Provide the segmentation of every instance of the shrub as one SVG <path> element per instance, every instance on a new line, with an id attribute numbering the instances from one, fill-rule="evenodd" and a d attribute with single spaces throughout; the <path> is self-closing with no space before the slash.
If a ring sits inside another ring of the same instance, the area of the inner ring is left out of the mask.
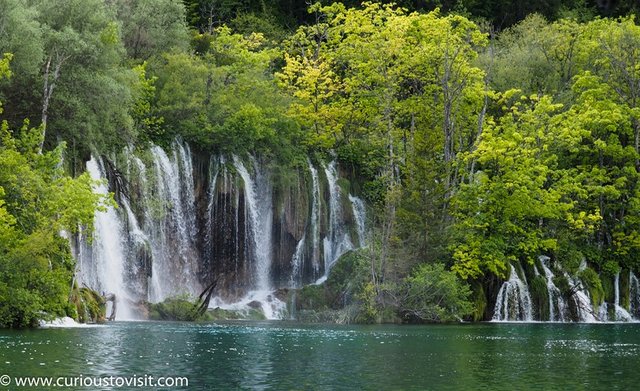
<path id="1" fill-rule="evenodd" d="M 400 305 L 399 312 L 403 319 L 407 321 L 430 322 L 442 322 L 460 320 L 463 316 L 470 315 L 473 311 L 473 307 L 469 299 L 471 292 L 469 285 L 459 280 L 453 272 L 446 270 L 443 264 L 437 263 L 433 264 L 423 264 L 418 267 L 411 276 L 407 277 L 400 288 Z"/>

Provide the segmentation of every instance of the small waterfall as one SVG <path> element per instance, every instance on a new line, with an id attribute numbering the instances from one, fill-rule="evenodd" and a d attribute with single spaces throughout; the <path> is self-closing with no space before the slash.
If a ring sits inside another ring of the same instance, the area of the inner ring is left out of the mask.
<path id="1" fill-rule="evenodd" d="M 618 271 L 615 276 L 614 283 L 614 297 L 615 319 L 617 321 L 622 321 L 627 322 L 632 320 L 631 316 L 627 310 L 620 306 L 620 297 L 619 284 L 620 272 Z"/>
<path id="2" fill-rule="evenodd" d="M 533 321 L 531 299 L 526 281 L 524 282 L 520 279 L 513 265 L 510 265 L 511 268 L 509 280 L 504 282 L 498 293 L 492 321 Z"/>
<path id="3" fill-rule="evenodd" d="M 324 170 L 327 178 L 329 190 L 329 231 L 323 242 L 324 254 L 324 276 L 319 279 L 317 283 L 325 282 L 332 265 L 338 260 L 341 255 L 354 248 L 343 221 L 341 201 L 342 194 L 338 182 L 338 177 L 336 167 L 336 162 L 332 161 Z"/>
<path id="4" fill-rule="evenodd" d="M 271 196 L 272 192 L 269 180 L 266 174 L 260 172 L 257 162 L 252 158 L 256 178 L 252 178 L 242 162 L 237 156 L 233 156 L 234 166 L 241 177 L 244 183 L 246 209 L 249 214 L 249 222 L 248 227 L 252 241 L 252 248 L 251 255 L 255 263 L 254 286 L 257 291 L 269 291 L 273 289 L 270 276 L 272 257 L 272 230 L 273 212 Z"/>
<path id="5" fill-rule="evenodd" d="M 153 146 L 152 150 L 154 161 L 155 170 L 157 177 L 157 186 L 158 194 L 162 200 L 166 200 L 167 211 L 171 216 L 172 221 L 175 222 L 176 228 L 178 235 L 177 242 L 182 256 L 186 253 L 189 243 L 189 236 L 187 222 L 187 216 L 184 209 L 183 199 L 182 194 L 183 188 L 178 161 L 175 150 L 173 154 L 174 160 L 170 160 L 164 150 L 157 146 Z"/>
<path id="6" fill-rule="evenodd" d="M 320 221 L 319 223 L 321 206 L 320 196 L 320 189 L 317 169 L 312 165 L 310 159 L 308 162 L 312 180 L 312 191 L 311 214 L 310 219 L 312 242 L 312 264 L 315 276 L 319 275 L 320 265 L 320 233 L 319 229 Z"/>
<path id="7" fill-rule="evenodd" d="M 357 225 L 358 237 L 360 247 L 364 247 L 366 244 L 366 233 L 365 228 L 366 214 L 366 210 L 364 202 L 360 198 L 350 195 L 349 194 L 349 199 L 352 205 L 353 214 Z"/>
<path id="8" fill-rule="evenodd" d="M 217 159 L 213 155 L 210 160 L 209 171 L 209 188 L 207 196 L 208 198 L 207 206 L 206 225 L 205 244 L 206 248 L 205 253 L 208 259 L 212 259 L 213 233 L 213 229 L 215 225 L 214 210 L 217 197 L 217 184 L 220 167 L 224 165 L 224 159 Z"/>
<path id="9" fill-rule="evenodd" d="M 183 207 L 188 236 L 191 242 L 195 241 L 197 232 L 195 228 L 196 226 L 195 202 L 193 168 L 191 151 L 187 143 L 175 142 L 173 148 L 174 160 L 177 164 L 180 173 L 181 193 L 181 200 Z"/>
<path id="10" fill-rule="evenodd" d="M 629 288 L 630 294 L 629 292 L 630 298 L 630 312 L 631 316 L 635 319 L 640 319 L 640 282 L 635 274 L 631 270 L 630 272 Z"/>
<path id="11" fill-rule="evenodd" d="M 152 256 L 150 301 L 157 302 L 181 294 L 197 295 L 202 290 L 197 278 L 199 259 L 193 238 L 196 230 L 195 221 L 195 206 L 193 176 L 190 151 L 177 142 L 173 146 L 172 159 L 170 159 L 163 149 L 157 146 L 151 148 L 155 178 L 149 195 L 144 197 L 145 230 L 148 234 Z"/>
<path id="12" fill-rule="evenodd" d="M 111 293 L 115 294 L 118 305 L 117 310 L 117 318 L 127 320 L 137 318 L 131 307 L 131 295 L 125 284 L 124 278 L 126 269 L 126 263 L 125 234 L 128 230 L 113 207 L 109 206 L 105 211 L 96 211 L 94 223 L 93 246 L 86 248 L 86 243 L 82 245 L 78 255 L 80 267 L 78 278 L 80 286 L 89 286 L 102 294 Z M 108 195 L 108 189 L 105 183 L 106 174 L 102 162 L 93 157 L 87 163 L 87 170 L 93 180 L 102 180 L 100 184 L 96 185 L 95 191 L 100 194 Z"/>
<path id="13" fill-rule="evenodd" d="M 291 281 L 290 286 L 294 288 L 300 288 L 302 285 L 302 269 L 304 258 L 304 248 L 306 239 L 306 235 L 303 236 L 298 243 L 295 251 L 292 257 L 292 266 Z"/>
<path id="14" fill-rule="evenodd" d="M 555 321 L 564 322 L 565 318 L 566 304 L 559 289 L 553 282 L 554 275 L 548 264 L 551 258 L 545 256 L 541 256 L 540 259 L 544 274 L 547 281 L 547 286 L 549 305 L 549 321 Z"/>
<path id="15" fill-rule="evenodd" d="M 254 265 L 254 273 L 252 277 L 254 290 L 249 292 L 238 304 L 250 306 L 252 302 L 259 302 L 267 319 L 278 319 L 286 309 L 286 304 L 274 297 L 272 293 L 274 289 L 271 277 L 271 269 L 273 253 L 272 248 L 272 233 L 273 215 L 272 192 L 271 184 L 268 175 L 262 171 L 256 160 L 251 156 L 254 172 L 254 177 L 252 177 L 240 159 L 235 155 L 233 159 L 234 167 L 244 182 L 245 209 L 248 213 L 248 224 L 246 225 L 251 241 L 249 252 Z"/>
<path id="16" fill-rule="evenodd" d="M 567 272 L 563 272 L 566 278 L 569 286 L 570 291 L 574 292 L 571 298 L 574 302 L 576 308 L 577 308 L 579 317 L 578 321 L 588 323 L 598 322 L 598 319 L 594 313 L 592 304 L 588 293 L 585 289 L 584 285 L 579 278 L 570 276 Z M 583 259 L 579 268 L 579 271 L 586 269 L 587 265 Z"/>

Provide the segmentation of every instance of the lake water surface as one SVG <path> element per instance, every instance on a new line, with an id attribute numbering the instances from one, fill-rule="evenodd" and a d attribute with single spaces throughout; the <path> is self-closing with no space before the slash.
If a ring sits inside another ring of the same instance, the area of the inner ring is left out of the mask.
<path id="1" fill-rule="evenodd" d="M 25 330 L 0 330 L 0 375 L 19 376 L 183 376 L 189 378 L 189 389 L 206 390 L 222 389 L 333 390 L 369 389 L 374 390 L 513 389 L 638 389 L 640 382 L 640 324 L 505 324 L 499 323 L 421 326 L 353 326 L 309 325 L 281 322 L 236 322 L 208 324 L 145 322 L 116 322 L 108 325 L 80 328 Z M 9 386 L 11 390 L 29 388 Z"/>

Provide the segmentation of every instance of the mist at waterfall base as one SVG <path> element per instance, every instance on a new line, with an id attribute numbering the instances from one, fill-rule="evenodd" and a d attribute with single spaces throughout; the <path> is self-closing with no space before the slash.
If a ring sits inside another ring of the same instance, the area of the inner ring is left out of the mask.
<path id="1" fill-rule="evenodd" d="M 365 239 L 365 205 L 359 198 L 342 190 L 336 162 L 315 166 L 309 160 L 306 167 L 293 174 L 286 185 L 274 185 L 275 176 L 266 163 L 253 156 L 195 156 L 187 144 L 175 141 L 168 151 L 156 145 L 145 151 L 125 150 L 119 162 L 94 157 L 85 165 L 92 178 L 101 181 L 95 191 L 104 194 L 115 192 L 117 205 L 95 213 L 95 229 L 90 239 L 81 234 L 76 238 L 72 249 L 78 261 L 76 276 L 79 284 L 103 293 L 115 293 L 117 300 L 117 319 L 122 320 L 142 319 L 139 303 L 160 301 L 177 296 L 197 297 L 206 286 L 216 280 L 215 296 L 209 306 L 242 311 L 259 306 L 267 319 L 276 319 L 285 316 L 286 305 L 275 291 L 284 288 L 296 288 L 325 280 L 331 267 L 341 255 L 363 244 Z"/>

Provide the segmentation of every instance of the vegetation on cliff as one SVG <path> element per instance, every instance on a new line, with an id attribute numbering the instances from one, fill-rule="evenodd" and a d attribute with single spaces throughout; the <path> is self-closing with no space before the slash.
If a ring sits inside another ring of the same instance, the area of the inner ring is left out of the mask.
<path id="1" fill-rule="evenodd" d="M 351 287 L 308 287 L 301 293 L 308 302 L 316 297 L 329 309 L 341 306 L 334 292 L 352 292 L 358 321 L 404 320 L 443 321 L 470 315 L 481 320 L 496 280 L 507 277 L 510 262 L 532 263 L 543 253 L 573 272 L 584 258 L 594 272 L 583 273 L 595 307 L 607 291 L 598 274 L 639 268 L 640 233 L 640 72 L 637 65 L 640 37 L 632 2 L 549 2 L 516 8 L 516 2 L 432 1 L 413 3 L 350 2 L 307 6 L 300 2 L 193 1 L 7 0 L 0 4 L 0 54 L 0 98 L 3 103 L 0 157 L 0 325 L 17 327 L 33 325 L 42 313 L 68 315 L 74 263 L 61 232 L 90 228 L 93 211 L 105 202 L 91 192 L 91 179 L 81 171 L 90 151 L 117 151 L 126 145 L 169 144 L 178 136 L 202 151 L 261 154 L 284 168 L 334 154 L 370 207 L 370 242 L 346 280 Z"/>

